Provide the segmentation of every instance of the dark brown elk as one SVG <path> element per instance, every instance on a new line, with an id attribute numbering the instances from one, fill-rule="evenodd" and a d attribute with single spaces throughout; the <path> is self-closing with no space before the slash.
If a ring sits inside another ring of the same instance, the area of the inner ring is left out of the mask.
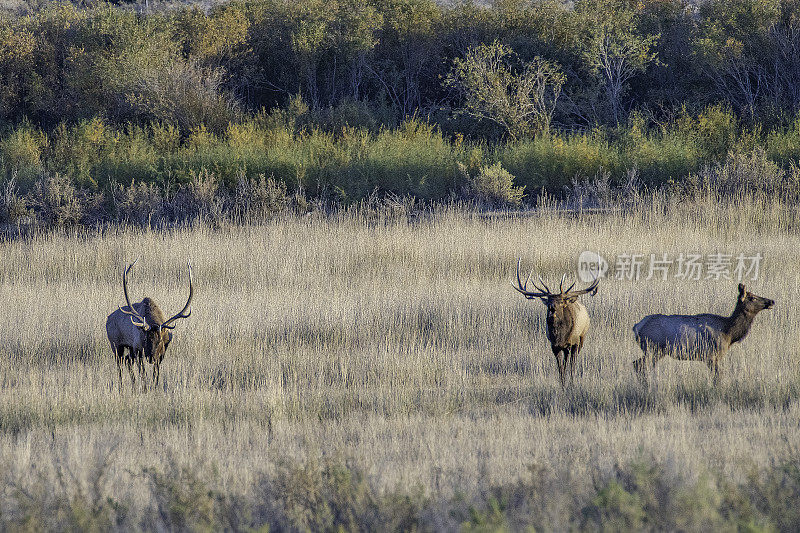
<path id="1" fill-rule="evenodd" d="M 156 387 L 159 380 L 160 366 L 167 348 L 172 339 L 171 330 L 175 328 L 174 321 L 183 318 L 188 318 L 191 314 L 190 306 L 193 298 L 193 280 L 191 264 L 187 263 L 189 274 L 189 297 L 183 309 L 167 320 L 155 301 L 148 297 L 137 303 L 131 305 L 127 285 L 127 275 L 136 262 L 135 260 L 123 273 L 123 290 L 127 306 L 121 307 L 109 315 L 106 322 L 107 335 L 116 359 L 121 389 L 122 383 L 122 366 L 125 362 L 135 387 L 135 378 L 132 365 L 137 364 L 143 383 L 146 387 L 146 376 L 144 366 L 144 360 L 153 365 L 153 382 Z"/>
<path id="2" fill-rule="evenodd" d="M 578 297 L 587 293 L 596 294 L 599 278 L 597 278 L 585 289 L 573 291 L 574 283 L 564 291 L 563 286 L 566 274 L 562 278 L 559 287 L 559 292 L 552 292 L 540 277 L 541 288 L 532 282 L 535 291 L 528 291 L 528 284 L 532 274 L 532 270 L 523 284 L 520 275 L 521 258 L 516 269 L 517 284 L 512 283 L 513 288 L 529 299 L 538 298 L 547 306 L 547 335 L 558 366 L 559 376 L 562 386 L 565 387 L 565 374 L 569 366 L 570 381 L 574 381 L 574 372 L 576 359 L 584 343 L 585 337 L 589 329 L 590 321 L 588 313 L 584 305 L 578 301 Z"/>
<path id="3" fill-rule="evenodd" d="M 755 295 L 747 291 L 745 285 L 740 283 L 738 287 L 739 294 L 734 311 L 729 317 L 714 314 L 676 315 L 653 314 L 645 317 L 632 328 L 644 355 L 632 363 L 641 380 L 646 383 L 646 367 L 649 360 L 653 368 L 660 359 L 667 355 L 679 360 L 701 361 L 707 363 L 716 384 L 719 377 L 719 362 L 729 350 L 731 345 L 742 340 L 748 333 L 756 316 L 760 311 L 772 308 L 775 301 Z"/>

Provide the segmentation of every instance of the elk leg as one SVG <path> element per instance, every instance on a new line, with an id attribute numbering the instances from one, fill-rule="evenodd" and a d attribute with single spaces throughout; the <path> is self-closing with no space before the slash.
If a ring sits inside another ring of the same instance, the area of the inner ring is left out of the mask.
<path id="1" fill-rule="evenodd" d="M 553 352 L 556 358 L 559 374 L 559 378 L 563 389 L 565 386 L 565 382 L 564 373 L 566 368 L 567 356 L 567 351 L 560 348 L 553 347 Z"/>
<path id="2" fill-rule="evenodd" d="M 159 368 L 160 362 L 156 357 L 153 362 L 154 365 L 153 370 L 153 378 L 154 388 L 157 388 L 159 380 L 160 370 Z"/>
<path id="3" fill-rule="evenodd" d="M 125 360 L 128 371 L 132 381 L 132 385 L 135 391 L 135 375 L 133 369 L 133 361 L 134 353 L 132 349 L 130 349 L 128 356 Z"/>
<path id="4" fill-rule="evenodd" d="M 116 362 L 118 367 L 119 389 L 120 393 L 122 390 L 122 363 L 124 356 L 124 346 L 116 346 L 114 349 Z"/>
<path id="5" fill-rule="evenodd" d="M 570 375 L 570 382 L 574 384 L 574 376 L 576 360 L 580 349 L 580 345 L 574 345 L 570 347 L 569 353 Z"/>
<path id="6" fill-rule="evenodd" d="M 147 391 L 147 383 L 146 379 L 147 377 L 146 370 L 144 364 L 144 360 L 141 352 L 137 352 L 136 356 L 136 360 L 138 372 L 142 383 L 143 391 Z"/>
<path id="7" fill-rule="evenodd" d="M 643 356 L 637 360 L 633 361 L 633 366 L 636 373 L 643 385 L 647 385 L 646 367 L 649 357 L 647 346 L 644 342 L 641 346 L 643 352 Z M 653 367 L 655 364 L 655 360 L 653 360 Z"/>
<path id="8" fill-rule="evenodd" d="M 718 362 L 715 357 L 707 361 L 707 364 L 712 374 L 713 384 L 716 386 L 719 382 L 719 369 Z"/>

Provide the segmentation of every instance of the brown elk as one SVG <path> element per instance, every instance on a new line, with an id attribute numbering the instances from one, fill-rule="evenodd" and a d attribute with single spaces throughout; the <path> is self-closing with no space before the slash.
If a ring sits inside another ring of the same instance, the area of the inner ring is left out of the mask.
<path id="1" fill-rule="evenodd" d="M 756 316 L 760 311 L 772 308 L 775 301 L 755 295 L 747 291 L 745 285 L 740 283 L 738 287 L 739 294 L 734 311 L 729 317 L 714 314 L 676 315 L 653 314 L 645 317 L 632 328 L 644 354 L 641 358 L 633 362 L 635 370 L 644 383 L 646 383 L 646 364 L 649 359 L 654 369 L 657 362 L 667 354 L 679 360 L 703 361 L 707 364 L 716 384 L 719 377 L 719 362 L 729 350 L 731 345 L 742 340 L 748 333 Z"/>
<path id="2" fill-rule="evenodd" d="M 528 291 L 527 287 L 533 271 L 531 271 L 523 284 L 520 275 L 521 258 L 517 264 L 516 274 L 517 284 L 512 283 L 512 287 L 529 299 L 538 298 L 547 306 L 547 335 L 558 366 L 559 376 L 562 386 L 565 387 L 565 373 L 569 365 L 570 381 L 574 381 L 574 373 L 576 358 L 582 348 L 590 323 L 589 315 L 584 305 L 578 301 L 578 297 L 586 293 L 596 294 L 599 278 L 597 278 L 585 289 L 573 291 L 574 283 L 564 291 L 563 286 L 566 274 L 562 276 L 558 293 L 553 293 L 540 277 L 541 288 L 532 282 L 535 291 Z"/>
<path id="3" fill-rule="evenodd" d="M 107 335 L 116 359 L 121 390 L 122 384 L 122 363 L 126 364 L 133 384 L 135 385 L 135 378 L 132 366 L 136 363 L 144 385 L 146 386 L 146 378 L 144 366 L 144 358 L 153 365 L 153 382 L 157 386 L 159 381 L 160 365 L 167 347 L 172 339 L 173 322 L 182 318 L 188 318 L 191 314 L 190 306 L 193 298 L 193 280 L 191 264 L 187 263 L 189 274 L 189 297 L 183 309 L 177 314 L 166 320 L 163 313 L 155 301 L 148 297 L 137 303 L 131 305 L 127 285 L 127 275 L 136 262 L 135 260 L 123 273 L 123 290 L 127 306 L 119 308 L 108 316 L 106 323 Z M 125 354 L 126 347 L 129 352 Z"/>

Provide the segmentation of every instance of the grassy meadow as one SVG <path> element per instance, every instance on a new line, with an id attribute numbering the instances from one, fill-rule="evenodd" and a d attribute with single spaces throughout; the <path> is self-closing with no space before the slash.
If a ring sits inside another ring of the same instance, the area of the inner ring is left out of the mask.
<path id="1" fill-rule="evenodd" d="M 610 212 L 570 212 L 546 206 L 533 213 L 490 216 L 444 209 L 409 219 L 374 218 L 362 213 L 290 217 L 256 225 L 189 226 L 164 232 L 125 228 L 51 233 L 0 242 L 0 307 L 4 324 L 0 349 L 0 529 L 343 530 L 516 530 L 520 529 L 791 530 L 799 525 L 800 479 L 800 344 L 794 306 L 800 292 L 800 241 L 796 208 L 760 197 L 718 203 L 712 196 L 678 203 L 659 195 Z M 720 385 L 713 387 L 705 364 L 662 360 L 648 389 L 637 382 L 630 363 L 640 355 L 630 327 L 651 312 L 732 312 L 736 295 L 736 281 L 604 280 L 596 296 L 581 297 L 593 320 L 573 386 L 562 391 L 544 328 L 544 305 L 523 298 L 509 286 L 517 257 L 555 284 L 563 272 L 575 273 L 578 254 L 588 248 L 611 258 L 624 253 L 763 253 L 760 276 L 748 289 L 777 301 L 774 309 L 759 314 L 748 337 L 722 361 Z M 191 258 L 196 279 L 192 318 L 179 321 L 162 366 L 159 390 L 135 391 L 126 375 L 121 393 L 103 322 L 122 303 L 122 265 L 141 256 L 130 277 L 131 299 L 153 296 L 170 316 L 184 304 L 187 292 L 186 258 Z"/>

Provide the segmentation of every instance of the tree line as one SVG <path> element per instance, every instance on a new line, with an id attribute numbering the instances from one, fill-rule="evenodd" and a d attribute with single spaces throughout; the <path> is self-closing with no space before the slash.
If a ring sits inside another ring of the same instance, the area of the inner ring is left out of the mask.
<path id="1" fill-rule="evenodd" d="M 302 0 L 253 0 L 225 3 L 206 12 L 194 6 L 147 13 L 106 5 L 79 7 L 70 3 L 52 3 L 25 15 L 6 14 L 0 20 L 0 116 L 6 124 L 26 119 L 46 128 L 99 115 L 116 122 L 154 120 L 174 123 L 187 130 L 203 125 L 215 132 L 243 114 L 288 107 L 297 98 L 318 114 L 344 104 L 359 103 L 353 123 L 391 126 L 410 116 L 423 116 L 445 129 L 487 139 L 534 134 L 550 127 L 576 129 L 623 124 L 631 110 L 645 111 L 655 125 L 670 118 L 684 106 L 696 111 L 723 102 L 744 119 L 754 122 L 790 121 L 800 105 L 800 4 L 798 0 L 710 0 L 697 4 L 681 0 L 579 0 L 575 2 L 498 0 L 487 7 L 468 2 L 442 6 L 431 0 Z"/>

